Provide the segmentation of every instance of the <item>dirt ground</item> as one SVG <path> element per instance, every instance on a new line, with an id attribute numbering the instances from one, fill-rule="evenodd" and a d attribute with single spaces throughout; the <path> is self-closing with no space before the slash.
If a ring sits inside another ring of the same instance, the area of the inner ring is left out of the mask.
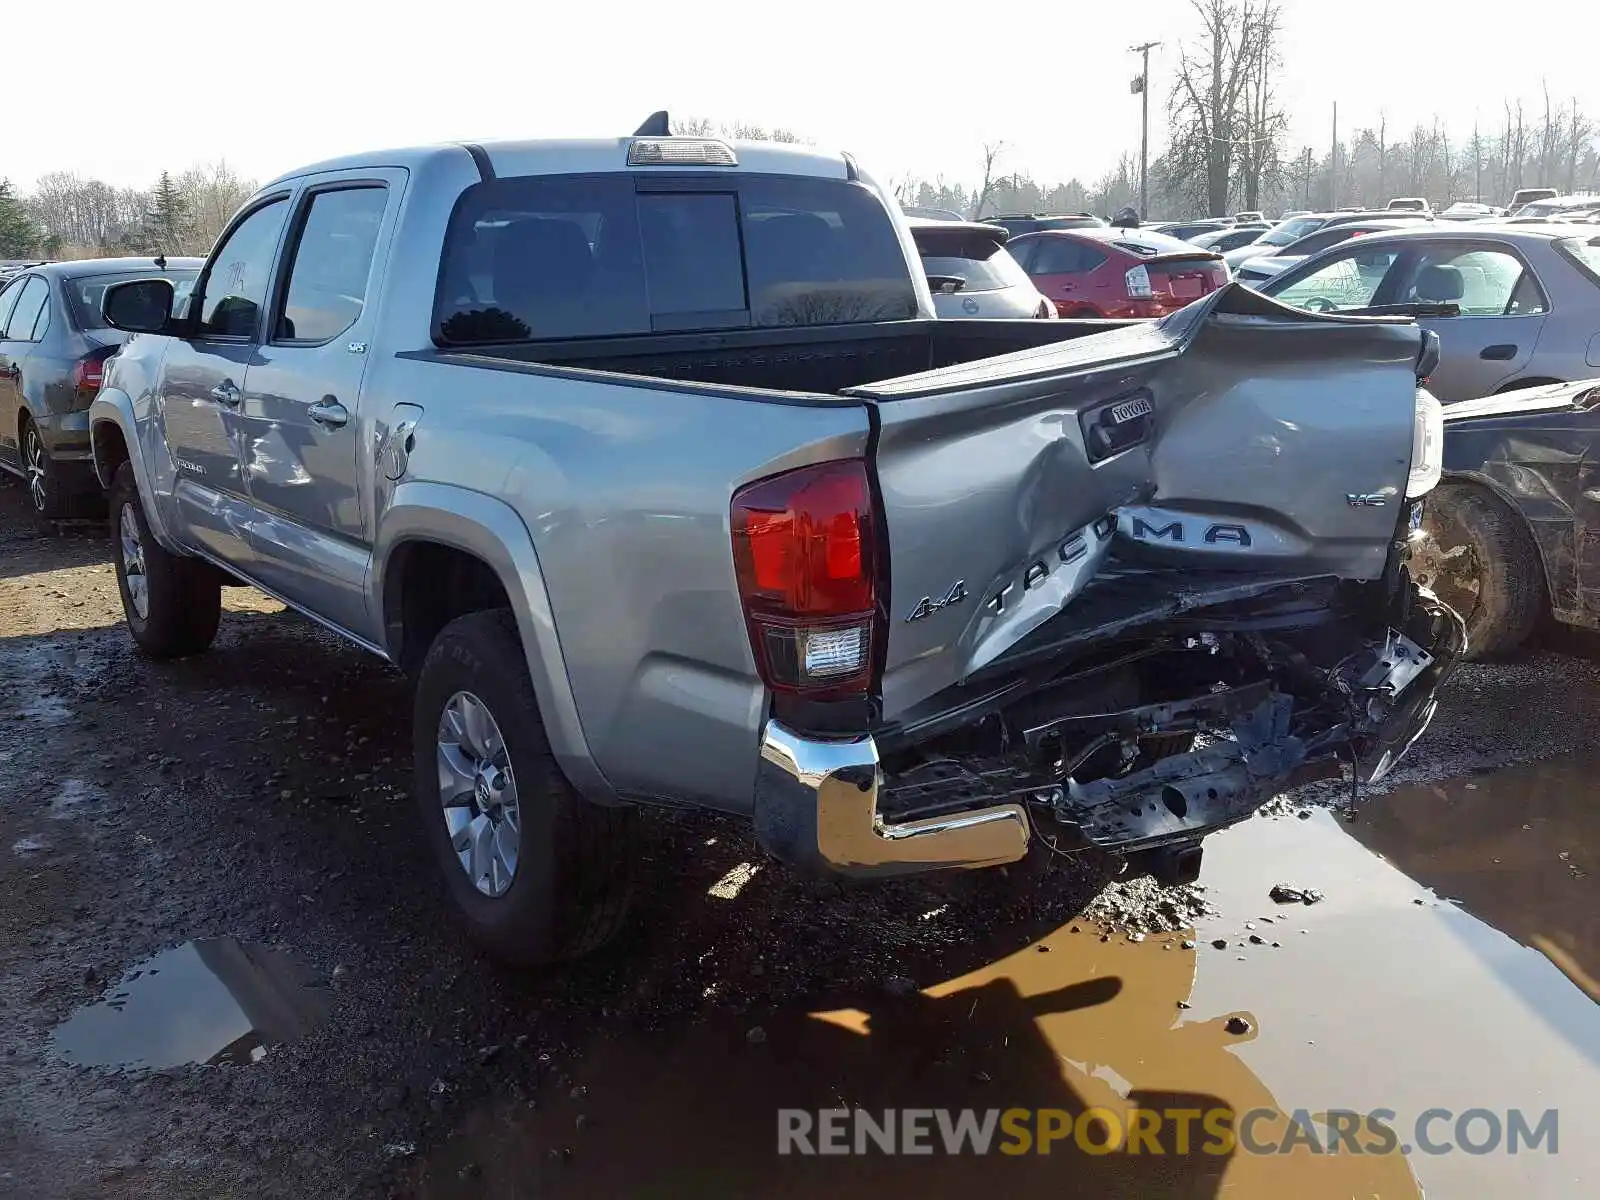
<path id="1" fill-rule="evenodd" d="M 806 882 L 765 861 L 743 829 L 716 819 L 656 813 L 645 823 L 646 888 L 630 931 L 601 957 L 551 973 L 509 973 L 474 955 L 454 933 L 408 797 L 409 700 L 400 676 L 251 590 L 230 590 L 218 645 L 202 659 L 155 665 L 133 653 L 100 529 L 36 526 L 10 483 L 0 490 L 0 1197 L 117 1197 L 951 1196 L 1002 1183 L 1018 1196 L 1561 1197 L 1594 1193 L 1600 1152 L 1583 1144 L 1584 1101 L 1600 1093 L 1600 782 L 1584 756 L 1600 713 L 1600 668 L 1590 646 L 1568 640 L 1511 664 L 1461 670 L 1432 729 L 1388 786 L 1350 817 L 1317 806 L 1335 792 L 1290 797 L 1210 843 L 1200 889 L 1111 884 L 1096 864 L 1048 859 L 1001 871 L 859 888 Z M 779 1106 L 1114 1107 L 1154 1095 L 1238 1109 L 1560 1107 L 1571 1130 L 1558 1155 L 1433 1157 L 1036 1155 L 1023 1159 L 781 1158 L 774 1148 Z M 1277 881 L 1322 890 L 1321 904 L 1280 906 L 1267 897 Z"/>

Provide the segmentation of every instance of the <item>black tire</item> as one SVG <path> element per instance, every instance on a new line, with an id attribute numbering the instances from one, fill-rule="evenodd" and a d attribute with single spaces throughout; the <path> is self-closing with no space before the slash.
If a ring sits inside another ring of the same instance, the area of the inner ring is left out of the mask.
<path id="1" fill-rule="evenodd" d="M 598 805 L 579 796 L 562 774 L 548 743 L 513 616 L 507 609 L 470 613 L 449 623 L 433 642 L 418 672 L 414 710 L 415 791 L 425 836 L 438 861 L 458 915 L 472 941 L 494 957 L 521 967 L 569 960 L 593 952 L 614 937 L 624 924 L 633 887 L 635 811 Z M 518 859 L 508 890 L 496 897 L 480 892 L 456 855 L 444 818 L 441 798 L 438 733 L 447 704 L 459 692 L 468 692 L 486 705 L 500 731 L 517 789 L 520 827 Z"/>
<path id="2" fill-rule="evenodd" d="M 181 658 L 205 652 L 214 641 L 220 621 L 221 595 L 216 572 L 202 561 L 168 552 L 152 536 L 143 510 L 131 464 L 124 462 L 116 472 L 110 496 L 110 528 L 117 581 L 129 630 L 140 650 L 157 659 Z M 121 537 L 122 513 L 128 511 L 139 532 L 148 602 L 146 614 L 141 615 L 130 591 L 127 560 Z"/>
<path id="3" fill-rule="evenodd" d="M 34 422 L 25 415 L 21 422 L 18 445 L 30 504 L 37 516 L 44 520 L 59 520 L 66 516 L 68 497 L 61 478 L 60 470 L 51 457 Z"/>
<path id="4" fill-rule="evenodd" d="M 1542 560 L 1524 519 L 1488 490 L 1472 484 L 1446 482 L 1438 486 L 1425 500 L 1423 522 L 1426 536 L 1413 554 L 1411 568 L 1416 580 L 1457 611 L 1467 626 L 1469 660 L 1486 660 L 1510 654 L 1525 644 L 1548 609 Z"/>

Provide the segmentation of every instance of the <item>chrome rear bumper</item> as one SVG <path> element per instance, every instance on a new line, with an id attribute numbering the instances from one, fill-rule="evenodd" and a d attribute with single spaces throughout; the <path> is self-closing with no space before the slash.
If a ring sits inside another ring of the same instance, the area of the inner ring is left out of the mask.
<path id="1" fill-rule="evenodd" d="M 946 869 L 989 867 L 1017 861 L 1028 852 L 1029 817 L 1019 804 L 1002 804 L 966 812 L 893 824 L 885 824 L 877 810 L 878 793 L 884 782 L 875 743 L 870 736 L 845 740 L 816 739 L 801 735 L 770 719 L 764 730 L 755 790 L 754 823 L 757 838 L 772 855 L 795 866 L 853 877 L 878 877 Z"/>

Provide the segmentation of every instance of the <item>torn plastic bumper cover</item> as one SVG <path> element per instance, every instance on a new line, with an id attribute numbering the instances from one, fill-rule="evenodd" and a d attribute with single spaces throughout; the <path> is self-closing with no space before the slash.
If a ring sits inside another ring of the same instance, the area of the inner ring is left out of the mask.
<path id="1" fill-rule="evenodd" d="M 1382 778 L 1426 728 L 1437 706 L 1436 693 L 1456 664 L 1466 642 L 1457 614 L 1419 590 L 1404 632 L 1393 629 L 1319 681 L 1319 689 L 1343 714 L 1335 720 L 1306 719 L 1297 709 L 1302 700 L 1267 678 L 1179 700 L 1045 721 L 1022 732 L 1028 757 L 1049 760 L 1049 741 L 1085 746 L 1051 776 L 979 771 L 954 762 L 942 778 L 921 786 L 924 815 L 912 815 L 896 802 L 899 818 L 886 817 L 879 803 L 909 789 L 907 781 L 887 779 L 871 736 L 844 740 L 806 737 L 771 720 L 766 727 L 757 777 L 754 819 L 757 837 L 770 853 L 796 866 L 851 876 L 875 876 L 998 865 L 1024 857 L 1032 826 L 1028 806 L 1040 807 L 1096 847 L 1121 853 L 1196 843 L 1207 833 L 1246 818 L 1270 797 L 1298 783 L 1335 774 L 1348 761 L 1366 782 Z M 1126 774 L 1078 782 L 1073 773 L 1099 749 L 1156 737 L 1221 728 L 1227 732 Z M 959 805 L 939 799 L 960 794 Z"/>

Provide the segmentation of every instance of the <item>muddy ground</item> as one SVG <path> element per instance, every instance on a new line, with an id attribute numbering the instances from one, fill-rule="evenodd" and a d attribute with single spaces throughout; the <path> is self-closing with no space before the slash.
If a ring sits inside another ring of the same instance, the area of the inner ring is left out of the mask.
<path id="1" fill-rule="evenodd" d="M 476 957 L 453 933 L 407 797 L 409 706 L 401 678 L 254 592 L 234 589 L 215 650 L 179 665 L 143 662 L 125 634 L 106 542 L 96 527 L 36 527 L 12 484 L 0 497 L 0 1195 L 26 1197 L 435 1197 L 955 1195 L 1002 1183 L 1016 1195 L 1559 1197 L 1593 1193 L 1599 1163 L 1580 1103 L 1600 1094 L 1600 779 L 1583 755 L 1600 723 L 1600 661 L 1587 643 L 1565 640 L 1508 665 L 1463 669 L 1438 719 L 1389 788 L 1349 819 L 1302 795 L 1211 841 L 1200 890 L 1117 885 L 1082 859 L 861 889 L 806 882 L 766 864 L 744 830 L 713 819 L 659 813 L 646 823 L 647 886 L 629 934 L 599 958 L 549 974 L 512 974 Z M 776 1158 L 775 1109 L 834 1105 L 1113 1108 L 1153 1096 L 1246 1109 L 1562 1107 L 1569 1133 L 1558 1155 L 1347 1158 L 1302 1153 L 1270 1158 L 1058 1153 L 1021 1159 Z M 1266 894 L 1279 881 L 1322 890 L 1321 904 L 1278 906 Z"/>

